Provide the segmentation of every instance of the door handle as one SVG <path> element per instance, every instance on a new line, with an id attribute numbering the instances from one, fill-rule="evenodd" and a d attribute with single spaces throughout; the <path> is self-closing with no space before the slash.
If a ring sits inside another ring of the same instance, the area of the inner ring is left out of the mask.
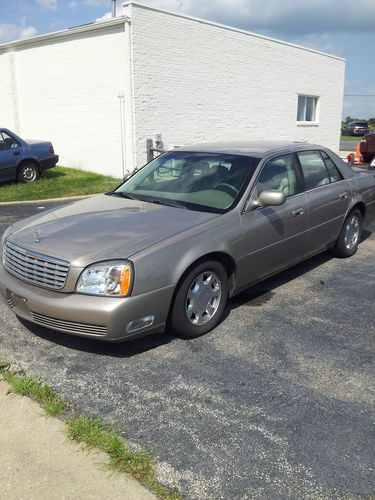
<path id="1" fill-rule="evenodd" d="M 348 198 L 348 193 L 346 192 L 342 193 L 339 195 L 340 200 L 341 199 L 344 199 Z"/>
<path id="2" fill-rule="evenodd" d="M 15 151 L 17 152 L 13 152 L 14 157 L 15 156 L 20 155 L 20 151 Z"/>
<path id="3" fill-rule="evenodd" d="M 304 210 L 303 208 L 299 208 L 297 209 L 292 211 L 292 215 L 295 217 L 304 215 Z"/>

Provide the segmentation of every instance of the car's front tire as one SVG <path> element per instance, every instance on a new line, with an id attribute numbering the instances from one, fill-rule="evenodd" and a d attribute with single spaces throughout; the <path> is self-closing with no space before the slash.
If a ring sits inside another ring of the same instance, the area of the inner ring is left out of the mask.
<path id="1" fill-rule="evenodd" d="M 17 180 L 20 182 L 25 183 L 30 183 L 36 181 L 40 176 L 40 171 L 37 165 L 33 163 L 29 162 L 31 163 L 25 163 L 20 166 L 18 170 L 17 176 Z"/>
<path id="2" fill-rule="evenodd" d="M 172 308 L 170 325 L 172 330 L 185 337 L 193 338 L 205 334 L 217 326 L 223 313 L 228 297 L 228 280 L 227 273 L 224 267 L 220 262 L 212 260 L 208 260 L 199 264 L 186 274 L 179 286 L 176 294 Z"/>
<path id="3" fill-rule="evenodd" d="M 344 223 L 339 237 L 333 250 L 333 254 L 338 257 L 344 258 L 349 257 L 355 254 L 358 249 L 362 231 L 362 214 L 358 209 L 354 209 L 347 217 Z"/>

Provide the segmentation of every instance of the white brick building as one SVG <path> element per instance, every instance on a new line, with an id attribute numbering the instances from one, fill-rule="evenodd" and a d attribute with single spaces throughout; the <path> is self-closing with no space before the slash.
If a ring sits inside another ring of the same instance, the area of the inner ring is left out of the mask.
<path id="1" fill-rule="evenodd" d="M 166 146 L 179 145 L 200 141 L 267 138 L 311 141 L 338 150 L 343 93 L 345 61 L 337 57 L 214 23 L 127 2 L 124 6 L 124 15 L 115 19 L 0 45 L 0 125 L 15 131 L 25 138 L 40 138 L 52 140 L 63 165 L 101 172 L 121 177 L 123 173 L 143 164 L 146 159 L 146 140 L 160 133 Z"/>

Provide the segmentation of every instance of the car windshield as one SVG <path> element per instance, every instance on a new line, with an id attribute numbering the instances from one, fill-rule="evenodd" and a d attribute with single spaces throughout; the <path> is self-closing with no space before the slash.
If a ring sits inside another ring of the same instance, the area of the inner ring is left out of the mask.
<path id="1" fill-rule="evenodd" d="M 353 126 L 362 127 L 366 127 L 369 125 L 365 122 L 357 122 L 353 124 L 355 125 Z"/>
<path id="2" fill-rule="evenodd" d="M 171 151 L 159 156 L 133 175 L 111 194 L 145 201 L 195 210 L 222 213 L 232 208 L 237 204 L 257 166 L 259 158 L 229 154 L 175 151 Z"/>

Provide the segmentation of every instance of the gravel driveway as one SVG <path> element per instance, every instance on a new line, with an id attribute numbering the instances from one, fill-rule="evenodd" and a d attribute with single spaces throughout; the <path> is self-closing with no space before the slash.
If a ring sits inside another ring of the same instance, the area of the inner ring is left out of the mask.
<path id="1" fill-rule="evenodd" d="M 99 414 L 118 423 L 125 437 L 135 446 L 153 450 L 158 455 L 160 479 L 179 487 L 187 498 L 202 499 L 293 498 L 352 498 L 375 496 L 375 430 L 374 426 L 375 384 L 374 350 L 375 238 L 367 231 L 358 253 L 349 260 L 332 259 L 328 254 L 320 255 L 252 289 L 231 301 L 225 319 L 216 330 L 198 339 L 187 340 L 161 335 L 121 344 L 112 345 L 66 336 L 21 322 L 4 305 L 0 304 L 0 358 L 18 361 L 28 373 L 43 376 L 58 391 L 66 395 L 77 409 L 93 415 Z M 0 207 L 0 232 L 11 222 L 41 209 L 34 205 Z"/>

